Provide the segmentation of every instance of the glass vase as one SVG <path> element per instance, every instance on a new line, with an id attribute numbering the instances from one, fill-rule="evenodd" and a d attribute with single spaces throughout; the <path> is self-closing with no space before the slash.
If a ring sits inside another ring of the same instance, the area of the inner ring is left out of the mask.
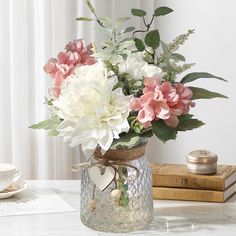
<path id="1" fill-rule="evenodd" d="M 94 182 L 91 180 L 88 169 L 84 170 L 83 169 L 81 181 L 81 208 L 80 212 L 81 220 L 86 226 L 95 230 L 109 232 L 128 232 L 141 229 L 148 225 L 152 221 L 153 213 L 152 186 L 152 180 L 150 167 L 145 154 L 134 160 L 128 162 L 124 165 L 115 165 L 120 175 L 103 191 L 95 187 Z M 114 197 L 117 190 L 120 194 L 114 198 Z"/>

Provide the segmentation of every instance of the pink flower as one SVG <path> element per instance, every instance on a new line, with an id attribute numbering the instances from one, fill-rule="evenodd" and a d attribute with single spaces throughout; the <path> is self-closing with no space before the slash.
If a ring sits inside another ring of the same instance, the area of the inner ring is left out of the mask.
<path id="1" fill-rule="evenodd" d="M 77 39 L 67 44 L 64 51 L 60 52 L 57 57 L 58 58 L 50 58 L 47 63 L 44 67 L 45 72 L 49 74 L 53 78 L 54 82 L 54 87 L 52 88 L 52 92 L 56 98 L 60 95 L 60 87 L 62 83 L 68 76 L 72 74 L 76 67 L 83 65 L 91 65 L 95 63 L 97 61 L 91 56 L 92 52 L 92 44 L 85 46 L 84 41 L 80 39 Z"/>
<path id="2" fill-rule="evenodd" d="M 159 77 L 144 78 L 144 84 L 143 95 L 139 98 L 133 98 L 131 105 L 131 109 L 138 112 L 137 120 L 143 124 L 145 128 L 151 127 L 151 122 L 155 120 L 162 119 L 168 126 L 173 127 L 177 127 L 179 122 L 178 117 L 183 114 L 187 114 L 189 110 L 189 107 L 195 104 L 191 101 L 192 97 L 192 91 L 187 87 L 179 83 L 172 85 L 168 82 L 161 82 Z"/>
<path id="3" fill-rule="evenodd" d="M 190 107 L 194 107 L 195 105 L 195 103 L 191 101 L 193 95 L 192 90 L 180 83 L 175 83 L 174 86 L 179 96 L 179 105 L 182 106 L 183 110 L 183 114 L 187 114 L 189 111 Z"/>
<path id="4" fill-rule="evenodd" d="M 146 128 L 150 127 L 153 120 L 164 119 L 162 120 L 168 119 L 170 115 L 170 111 L 169 107 L 167 103 L 168 93 L 165 86 L 162 86 L 161 82 L 159 77 L 151 77 L 149 78 L 145 78 L 144 83 L 145 87 L 143 90 L 143 95 L 139 98 L 134 98 L 131 104 L 131 109 L 135 111 L 138 111 L 138 115 L 137 117 L 138 121 L 142 123 Z"/>
<path id="5" fill-rule="evenodd" d="M 180 116 L 183 114 L 188 114 L 190 107 L 194 107 L 195 105 L 195 103 L 191 101 L 193 93 L 192 92 L 189 88 L 180 83 L 176 83 L 172 86 L 175 90 L 178 97 L 178 98 L 176 101 L 174 98 L 173 102 L 168 102 L 168 104 L 170 108 L 170 118 L 164 121 L 168 126 L 175 128 L 178 124 L 179 123 L 178 116 Z"/>

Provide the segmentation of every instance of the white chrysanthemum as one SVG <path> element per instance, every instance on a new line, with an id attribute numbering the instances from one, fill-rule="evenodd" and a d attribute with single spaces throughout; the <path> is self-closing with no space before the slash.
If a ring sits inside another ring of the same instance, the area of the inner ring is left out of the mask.
<path id="1" fill-rule="evenodd" d="M 128 56 L 126 60 L 120 60 L 118 65 L 119 67 L 119 72 L 122 73 L 127 73 L 132 76 L 132 78 L 136 80 L 140 80 L 144 78 L 142 77 L 150 77 L 155 75 L 160 76 L 162 76 L 162 72 L 161 68 L 151 64 L 149 64 L 145 61 L 143 57 L 143 53 L 139 52 L 138 53 L 134 53 L 129 56 Z"/>
<path id="2" fill-rule="evenodd" d="M 57 101 L 53 101 L 53 105 L 58 109 L 58 115 L 64 120 L 58 128 L 59 136 L 63 137 L 65 141 L 69 143 L 71 147 L 81 144 L 83 152 L 87 155 L 91 155 L 99 144 L 103 152 L 109 149 L 114 139 L 118 139 L 121 132 L 127 132 L 129 129 L 129 125 L 127 120 L 130 110 L 130 103 L 131 97 L 124 95 L 121 88 L 118 88 L 112 91 L 113 87 L 117 82 L 116 76 L 108 78 L 107 71 L 102 62 L 98 62 L 97 64 L 82 66 L 75 70 L 75 75 L 70 78 L 68 84 L 63 86 L 61 93 Z"/>

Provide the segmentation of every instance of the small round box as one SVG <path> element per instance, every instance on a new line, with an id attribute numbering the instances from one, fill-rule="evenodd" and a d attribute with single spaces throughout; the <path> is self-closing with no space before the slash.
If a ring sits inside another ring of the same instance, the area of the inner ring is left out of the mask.
<path id="1" fill-rule="evenodd" d="M 217 162 L 218 158 L 216 154 L 207 150 L 197 150 L 190 152 L 187 156 L 187 168 L 190 173 L 198 174 L 203 175 L 215 174 L 217 171 Z"/>

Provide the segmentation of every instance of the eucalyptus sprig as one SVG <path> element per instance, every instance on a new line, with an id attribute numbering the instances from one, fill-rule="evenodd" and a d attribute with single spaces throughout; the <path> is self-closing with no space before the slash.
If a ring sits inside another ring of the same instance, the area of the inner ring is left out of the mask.
<path id="1" fill-rule="evenodd" d="M 98 17 L 98 16 L 90 0 L 86 1 L 88 7 L 94 18 L 83 17 L 79 17 L 75 20 L 82 21 L 96 21 L 100 27 L 96 29 L 108 36 L 109 40 L 104 41 L 100 42 L 102 48 L 101 52 L 98 47 L 97 49 L 93 55 L 94 57 L 98 57 L 107 60 L 109 60 L 113 58 L 117 58 L 118 55 L 121 55 L 122 57 L 126 57 L 133 51 L 129 49 L 133 47 L 134 47 L 134 43 L 131 37 L 129 37 L 129 33 L 135 30 L 135 27 L 132 26 L 119 30 L 120 27 L 130 19 L 130 17 L 122 17 L 120 18 L 113 24 L 111 19 L 108 17 Z"/>

